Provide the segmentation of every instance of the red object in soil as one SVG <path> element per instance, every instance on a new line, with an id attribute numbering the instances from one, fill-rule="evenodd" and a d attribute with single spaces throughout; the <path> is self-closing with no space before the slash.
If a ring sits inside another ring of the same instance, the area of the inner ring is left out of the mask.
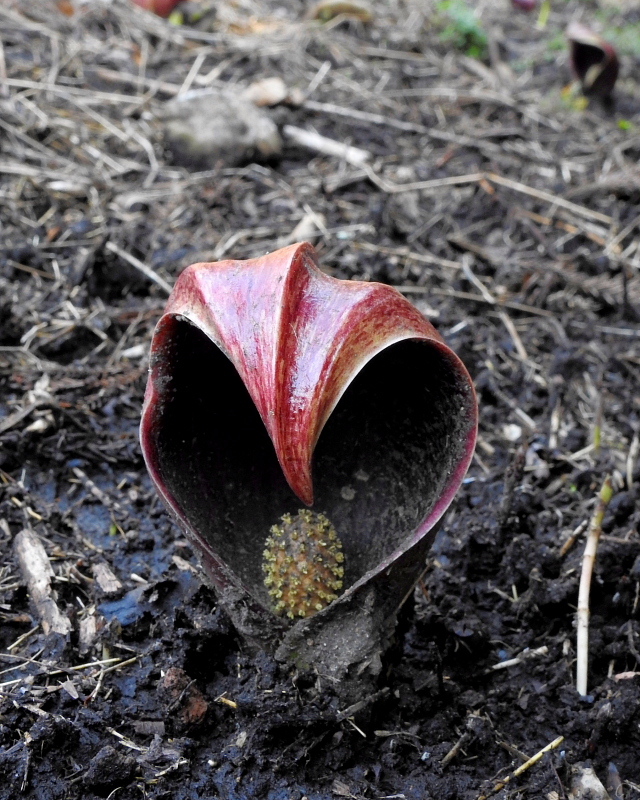
<path id="1" fill-rule="evenodd" d="M 588 96 L 595 96 L 605 100 L 611 97 L 619 72 L 619 62 L 616 50 L 610 43 L 581 23 L 573 22 L 568 25 L 566 33 L 570 48 L 570 61 L 572 69 L 580 83 L 584 94 Z"/>
<path id="2" fill-rule="evenodd" d="M 536 9 L 538 4 L 538 0 L 511 0 L 514 7 L 526 12 L 530 12 Z"/>
<path id="3" fill-rule="evenodd" d="M 396 289 L 383 284 L 333 279 L 319 270 L 313 246 L 302 242 L 252 260 L 194 264 L 181 274 L 155 331 L 151 347 L 151 366 L 141 424 L 142 451 L 158 492 L 203 559 L 203 565 L 240 631 L 269 649 L 276 649 L 279 634 L 305 624 L 304 642 L 321 641 L 324 615 L 333 619 L 333 636 L 344 628 L 340 615 L 374 614 L 363 640 L 372 649 L 379 633 L 391 619 L 420 574 L 437 525 L 452 500 L 466 472 L 474 450 L 477 425 L 476 397 L 466 369 L 432 326 Z M 268 530 L 286 513 L 295 514 L 303 503 L 328 516 L 344 547 L 346 591 L 313 617 L 291 624 L 276 617 L 263 582 L 262 559 Z M 325 643 L 329 669 L 337 669 L 334 656 Z"/>
<path id="4" fill-rule="evenodd" d="M 181 0 L 132 0 L 133 3 L 157 15 L 165 18 L 168 17 Z"/>

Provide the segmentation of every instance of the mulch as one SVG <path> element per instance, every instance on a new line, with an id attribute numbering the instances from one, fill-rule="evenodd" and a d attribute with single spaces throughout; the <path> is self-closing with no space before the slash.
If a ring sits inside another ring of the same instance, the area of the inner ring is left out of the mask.
<path id="1" fill-rule="evenodd" d="M 344 13 L 325 22 L 309 18 L 306 3 L 239 0 L 174 26 L 123 1 L 78 3 L 13 1 L 0 5 L 0 672 L 0 798 L 245 799 L 398 798 L 452 800 L 566 797 L 591 768 L 613 798 L 640 799 L 640 514 L 637 497 L 640 420 L 640 170 L 640 11 L 621 3 L 554 2 L 545 25 L 502 0 L 478 2 L 477 27 L 463 35 L 446 3 L 375 2 L 370 23 Z M 277 248 L 302 224 L 326 272 L 339 278 L 382 281 L 396 286 L 430 318 L 473 374 L 480 403 L 480 436 L 474 463 L 442 527 L 412 602 L 405 606 L 380 688 L 363 715 L 347 715 L 322 676 L 297 674 L 263 654 L 248 653 L 202 578 L 189 546 L 163 510 L 144 468 L 137 437 L 151 334 L 175 277 L 191 262 L 256 256 Z M 277 125 L 311 130 L 371 154 L 361 162 L 312 151 L 286 137 L 277 162 L 190 171 L 171 162 L 157 117 L 165 102 L 195 87 L 245 87 L 262 78 L 278 76 L 300 96 L 267 110 Z M 573 88 L 563 30 L 576 17 L 602 30 L 619 48 L 622 67 L 613 105 L 584 104 Z M 605 515 L 591 590 L 589 694 L 575 691 L 576 610 L 585 534 L 606 475 L 616 490 Z M 44 547 L 42 569 L 70 634 L 58 629 L 32 595 L 17 553 L 25 529 Z M 518 775 L 512 773 L 545 747 L 547 751 Z"/>

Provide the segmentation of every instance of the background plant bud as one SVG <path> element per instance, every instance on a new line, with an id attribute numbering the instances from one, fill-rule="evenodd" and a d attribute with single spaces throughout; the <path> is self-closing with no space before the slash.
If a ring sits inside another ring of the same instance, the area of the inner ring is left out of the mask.
<path id="1" fill-rule="evenodd" d="M 616 51 L 611 44 L 582 24 L 577 22 L 573 22 L 568 26 L 566 34 L 570 47 L 570 60 L 572 69 L 580 83 L 584 93 L 605 99 L 611 97 L 619 72 L 619 62 Z"/>
<path id="2" fill-rule="evenodd" d="M 174 8 L 179 4 L 180 0 L 132 0 L 133 3 L 161 17 L 169 17 Z"/>
<path id="3" fill-rule="evenodd" d="M 538 4 L 538 0 L 511 0 L 513 6 L 518 9 L 526 12 L 530 12 L 536 9 Z"/>

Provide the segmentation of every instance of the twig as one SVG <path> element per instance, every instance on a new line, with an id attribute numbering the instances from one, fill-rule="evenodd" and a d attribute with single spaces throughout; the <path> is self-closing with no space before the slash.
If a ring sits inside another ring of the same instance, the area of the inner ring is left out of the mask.
<path id="1" fill-rule="evenodd" d="M 589 618 L 590 614 L 589 605 L 590 586 L 599 540 L 602 530 L 602 523 L 606 509 L 613 495 L 611 476 L 607 476 L 603 483 L 598 496 L 598 502 L 591 520 L 583 557 L 578 599 L 577 618 L 577 645 L 576 688 L 580 695 L 585 696 L 587 692 L 588 658 Z"/>
<path id="2" fill-rule="evenodd" d="M 104 247 L 111 252 L 117 255 L 143 274 L 150 280 L 158 285 L 169 295 L 173 288 L 163 279 L 136 257 L 125 251 L 112 242 L 107 242 Z"/>
<path id="3" fill-rule="evenodd" d="M 85 670 L 94 667 L 103 667 L 104 665 L 111 664 L 111 666 L 101 670 L 101 674 L 106 674 L 112 671 L 120 669 L 135 662 L 139 656 L 134 657 L 126 660 L 120 660 L 116 658 L 111 658 L 98 661 L 89 662 L 75 666 L 61 668 L 52 670 L 48 670 L 46 664 L 32 659 L 25 659 L 23 664 L 18 665 L 13 669 L 23 668 L 31 663 L 41 667 L 42 671 L 33 676 L 27 676 L 0 683 L 0 690 L 6 687 L 13 686 L 22 683 L 29 678 L 35 678 L 44 676 L 48 677 L 52 677 Z"/>
<path id="4" fill-rule="evenodd" d="M 502 789 L 513 780 L 518 777 L 534 765 L 548 752 L 557 748 L 564 740 L 564 736 L 559 736 L 520 766 L 513 773 L 497 783 L 494 787 L 485 794 L 480 795 L 477 800 L 485 800 Z"/>
<path id="5" fill-rule="evenodd" d="M 462 259 L 461 266 L 462 270 L 469 281 L 479 290 L 486 302 L 494 306 L 499 307 L 497 301 L 480 280 L 475 275 L 472 271 L 469 261 L 471 257 L 465 255 Z M 504 310 L 499 310 L 498 313 L 513 342 L 516 352 L 522 361 L 529 361 L 527 352 L 517 331 L 512 321 Z"/>
<path id="6" fill-rule="evenodd" d="M 436 287 L 411 285 L 395 286 L 402 293 L 408 295 L 413 295 L 430 294 L 467 300 L 481 304 L 518 311 L 531 315 L 543 317 L 549 319 L 554 319 L 553 313 L 530 305 L 509 301 L 488 300 L 482 296 L 477 294 L 449 289 L 443 289 Z"/>
<path id="7" fill-rule="evenodd" d="M 71 623 L 67 616 L 60 611 L 53 597 L 51 582 L 54 577 L 54 573 L 45 550 L 37 535 L 28 529 L 24 529 L 16 535 L 14 542 L 14 549 L 31 598 L 35 606 L 45 634 L 56 633 L 67 635 L 71 630 Z"/>
<path id="8" fill-rule="evenodd" d="M 225 697 L 225 692 L 216 698 L 214 702 L 218 702 L 227 706 L 233 709 L 237 709 L 238 705 L 237 703 L 229 698 Z"/>
<path id="9" fill-rule="evenodd" d="M 40 624 L 38 623 L 37 625 L 21 635 L 11 644 L 6 648 L 9 653 L 16 649 L 25 641 L 31 636 L 39 630 Z"/>
<path id="10" fill-rule="evenodd" d="M 6 85 L 7 73 L 6 66 L 6 62 L 4 53 L 4 49 L 1 40 L 0 43 L 0 96 L 5 97 L 5 98 L 9 96 L 9 91 Z"/>
<path id="11" fill-rule="evenodd" d="M 310 110 L 320 112 L 324 114 L 332 114 L 374 124 L 386 125 L 400 130 L 421 133 L 431 133 L 430 129 L 423 125 L 399 120 L 394 117 L 386 117 L 382 115 L 339 106 L 335 104 L 318 102 L 310 100 L 306 100 L 304 106 Z"/>
<path id="12" fill-rule="evenodd" d="M 116 512 L 126 513 L 121 505 L 98 487 L 79 467 L 73 467 L 73 473 L 82 483 L 87 491 L 102 503 L 106 507 Z"/>
<path id="13" fill-rule="evenodd" d="M 515 666 L 530 658 L 549 654 L 548 653 L 548 647 L 544 645 L 533 650 L 527 648 L 515 657 L 498 663 L 491 666 L 486 672 L 488 673 L 508 668 Z"/>
<path id="14" fill-rule="evenodd" d="M 615 326 L 606 326 L 569 319 L 568 324 L 572 325 L 582 330 L 586 329 L 603 333 L 609 335 L 633 338 L 640 338 L 640 329 L 623 328 Z"/>
<path id="15" fill-rule="evenodd" d="M 486 180 L 546 202 L 588 219 L 596 220 L 607 225 L 613 224 L 613 218 L 609 216 L 568 201 L 559 196 L 534 188 L 491 172 L 479 172 L 447 178 L 400 184 L 393 184 L 381 178 L 369 167 L 365 167 L 368 177 L 380 188 L 389 193 L 432 189 L 478 182 Z M 368 120 L 373 122 L 385 120 L 385 117 L 380 120 Z"/>
<path id="16" fill-rule="evenodd" d="M 597 456 L 600 452 L 602 440 L 602 431 L 604 412 L 604 398 L 601 389 L 598 394 L 597 405 L 592 431 L 592 442 L 594 446 L 594 454 Z"/>
<path id="17" fill-rule="evenodd" d="M 290 233 L 278 239 L 278 247 L 283 247 L 296 242 L 311 241 L 321 233 L 326 232 L 326 221 L 323 215 L 317 213 L 310 209 L 306 212 L 304 216 L 293 229 Z"/>
<path id="18" fill-rule="evenodd" d="M 285 136 L 300 146 L 322 154 L 337 157 L 356 167 L 360 166 L 371 158 L 371 153 L 363 149 L 351 146 L 324 136 L 312 130 L 307 130 L 290 125 L 285 125 L 282 130 Z"/>
<path id="19" fill-rule="evenodd" d="M 101 690 L 105 673 L 105 669 L 101 669 L 94 689 L 88 696 L 86 700 L 87 704 L 94 701 Z"/>
<path id="20" fill-rule="evenodd" d="M 470 731 L 465 731 L 441 760 L 440 764 L 442 768 L 446 767 L 458 754 L 464 745 L 471 737 Z"/>
<path id="21" fill-rule="evenodd" d="M 28 782 L 28 777 L 29 769 L 31 761 L 31 751 L 27 747 L 24 762 L 23 776 L 20 788 L 22 794 L 25 790 Z"/>
<path id="22" fill-rule="evenodd" d="M 571 533 L 564 542 L 560 550 L 559 554 L 561 558 L 565 556 L 588 526 L 588 522 L 584 519 Z"/>
<path id="23" fill-rule="evenodd" d="M 523 423 L 534 433 L 537 429 L 537 424 L 527 413 L 522 410 L 512 398 L 497 385 L 497 381 L 490 379 L 490 387 L 493 394 L 502 402 L 509 406 Z"/>
<path id="24" fill-rule="evenodd" d="M 405 247 L 392 248 L 382 246 L 369 242 L 362 241 L 360 242 L 356 241 L 352 244 L 355 250 L 364 250 L 393 256 L 399 258 L 435 266 L 442 266 L 456 271 L 460 269 L 460 265 L 458 262 L 436 256 L 430 253 L 419 253 L 411 251 Z M 432 290 L 425 287 L 412 287 L 412 291 L 417 290 L 424 293 Z M 403 291 L 408 287 L 396 287 Z"/>
<path id="25" fill-rule="evenodd" d="M 190 89 L 202 66 L 207 57 L 212 53 L 211 48 L 204 48 L 197 56 L 192 66 L 179 89 L 178 96 L 185 94 Z"/>
<path id="26" fill-rule="evenodd" d="M 170 715 L 174 711 L 178 708 L 191 688 L 196 683 L 196 679 L 191 679 L 182 690 L 179 695 L 167 708 L 166 713 Z"/>
<path id="27" fill-rule="evenodd" d="M 0 422 L 0 434 L 1 434 L 13 427 L 25 418 L 41 404 L 41 401 L 32 403 L 21 409 L 19 409 L 3 418 Z"/>
<path id="28" fill-rule="evenodd" d="M 398 184 L 392 183 L 381 177 L 370 167 L 365 164 L 364 168 L 369 179 L 382 190 L 390 194 L 412 191 L 423 191 L 480 182 L 485 177 L 484 173 L 479 172 L 445 178 L 413 182 L 402 184 Z"/>
<path id="29" fill-rule="evenodd" d="M 640 438 L 638 433 L 636 432 L 632 440 L 626 460 L 626 474 L 627 490 L 631 491 L 634 483 L 633 476 L 636 461 L 640 452 Z"/>
<path id="30" fill-rule="evenodd" d="M 611 225 L 614 221 L 612 217 L 589 209 L 547 192 L 533 188 L 519 182 L 501 176 L 494 173 L 486 173 L 484 177 L 488 180 L 516 191 L 550 203 L 555 206 L 560 207 L 586 218 L 596 220 L 602 222 L 607 225 Z"/>
<path id="31" fill-rule="evenodd" d="M 21 79 L 7 78 L 4 85 L 11 87 L 44 91 L 67 96 L 72 95 L 85 98 L 94 103 L 103 102 L 135 104 L 140 99 L 135 95 L 127 95 L 123 94 L 102 92 L 97 90 L 72 87 Z"/>
<path id="32" fill-rule="evenodd" d="M 523 763 L 529 760 L 529 757 L 513 745 L 506 741 L 502 741 L 498 740 L 497 744 L 507 751 L 511 755 L 519 759 Z"/>
<path id="33" fill-rule="evenodd" d="M 518 109 L 518 105 L 513 99 L 504 94 L 489 90 L 467 90 L 463 91 L 447 86 L 434 87 L 408 88 L 397 90 L 392 90 L 385 92 L 385 97 L 394 98 L 426 98 L 454 103 L 474 103 L 483 102 L 492 103 Z"/>
<path id="34" fill-rule="evenodd" d="M 0 672 L 0 676 L 20 669 L 24 669 L 27 665 L 33 664 L 40 665 L 43 663 L 37 660 L 44 651 L 45 647 L 43 647 L 33 655 L 29 657 L 22 656 L 9 653 L 4 653 L 0 654 L 0 660 L 4 662 L 11 661 L 19 661 L 20 663 L 2 670 Z"/>
<path id="35" fill-rule="evenodd" d="M 465 724 L 465 730 L 451 748 L 442 759 L 440 764 L 443 769 L 461 752 L 464 754 L 464 746 L 472 743 L 477 737 L 482 729 L 483 723 L 482 718 L 475 712 L 471 712 L 467 717 Z"/>
<path id="36" fill-rule="evenodd" d="M 101 674 L 107 674 L 113 671 L 117 671 L 124 667 L 134 663 L 138 660 L 139 656 L 135 656 L 126 660 L 106 659 L 101 662 L 96 662 L 78 666 L 76 667 L 69 667 L 67 671 L 74 671 L 97 665 L 106 665 L 110 662 L 116 661 L 118 663 L 113 663 L 109 666 L 104 666 L 101 670 Z"/>
<path id="37" fill-rule="evenodd" d="M 124 746 L 128 748 L 139 752 L 144 753 L 148 752 L 149 749 L 150 748 L 138 745 L 130 739 L 124 735 L 114 729 L 110 727 L 106 727 L 106 730 L 118 739 L 122 744 Z"/>
<path id="38" fill-rule="evenodd" d="M 388 696 L 389 690 L 386 686 L 384 688 L 370 695 L 341 711 L 336 716 L 337 721 L 343 721 L 356 714 L 364 708 Z"/>

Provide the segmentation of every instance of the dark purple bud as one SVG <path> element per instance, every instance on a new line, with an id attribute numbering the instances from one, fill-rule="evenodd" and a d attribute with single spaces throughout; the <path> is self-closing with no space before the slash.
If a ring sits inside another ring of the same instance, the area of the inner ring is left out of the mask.
<path id="1" fill-rule="evenodd" d="M 538 4 L 538 0 L 511 0 L 513 7 L 517 8 L 526 12 L 530 12 L 536 9 Z"/>
<path id="2" fill-rule="evenodd" d="M 570 47 L 570 61 L 572 69 L 582 88 L 585 95 L 606 99 L 611 96 L 619 73 L 619 62 L 616 51 L 611 44 L 579 22 L 571 22 L 567 29 L 566 34 Z"/>

